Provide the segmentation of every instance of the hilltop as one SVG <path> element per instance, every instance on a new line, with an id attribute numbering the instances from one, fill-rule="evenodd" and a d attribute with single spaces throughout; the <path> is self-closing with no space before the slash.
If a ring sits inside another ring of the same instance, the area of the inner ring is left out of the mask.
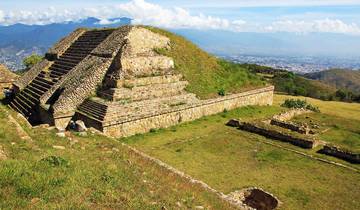
<path id="1" fill-rule="evenodd" d="M 318 80 L 322 82 L 335 87 L 339 89 L 347 89 L 355 93 L 360 93 L 360 71 L 358 70 L 337 69 L 333 69 L 329 70 L 306 74 L 304 76 L 310 79 Z"/>

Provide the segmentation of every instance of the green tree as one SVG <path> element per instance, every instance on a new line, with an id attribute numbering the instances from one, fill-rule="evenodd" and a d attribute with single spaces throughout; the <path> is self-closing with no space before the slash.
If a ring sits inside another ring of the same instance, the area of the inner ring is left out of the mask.
<path id="1" fill-rule="evenodd" d="M 36 54 L 32 54 L 31 56 L 26 57 L 23 61 L 23 63 L 26 67 L 26 69 L 29 69 L 41 61 L 44 58 L 41 56 Z"/>

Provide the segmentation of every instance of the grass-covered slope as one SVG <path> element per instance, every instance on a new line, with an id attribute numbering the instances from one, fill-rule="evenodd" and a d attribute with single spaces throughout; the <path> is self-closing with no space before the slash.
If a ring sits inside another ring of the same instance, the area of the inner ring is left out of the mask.
<path id="1" fill-rule="evenodd" d="M 223 93 L 235 93 L 263 86 L 265 85 L 264 81 L 258 76 L 237 64 L 231 63 L 217 58 L 205 52 L 189 41 L 182 37 L 167 31 L 161 29 L 150 27 L 145 27 L 152 31 L 168 37 L 171 41 L 171 49 L 167 50 L 161 49 L 157 49 L 158 53 L 174 58 L 175 63 L 175 67 L 178 72 L 182 74 L 189 83 L 187 90 L 196 94 L 201 98 L 211 98 Z"/>
<path id="2" fill-rule="evenodd" d="M 0 209 L 194 209 L 198 206 L 202 206 L 207 209 L 232 209 L 215 195 L 172 174 L 158 166 L 142 159 L 132 153 L 118 142 L 114 140 L 88 132 L 88 136 L 82 137 L 71 132 L 67 138 L 56 137 L 55 132 L 42 128 L 30 128 L 12 113 L 14 117 L 21 125 L 33 140 L 26 139 L 9 120 L 10 109 L 0 104 Z M 2 159 L 5 152 L 7 159 Z"/>
<path id="3" fill-rule="evenodd" d="M 360 94 L 360 71 L 349 70 L 343 69 L 333 69 L 325 71 L 324 71 L 306 74 L 305 76 L 311 79 L 319 80 L 329 85 L 335 86 L 336 88 L 343 89 L 347 89 L 356 93 Z"/>

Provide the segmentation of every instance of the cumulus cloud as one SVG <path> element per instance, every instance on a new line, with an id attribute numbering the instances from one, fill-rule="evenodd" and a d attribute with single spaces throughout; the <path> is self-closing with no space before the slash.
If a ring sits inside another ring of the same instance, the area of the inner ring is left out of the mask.
<path id="1" fill-rule="evenodd" d="M 360 28 L 357 24 L 353 23 L 348 24 L 338 19 L 323 19 L 311 20 L 307 19 L 301 20 L 288 17 L 284 20 L 275 21 L 265 26 L 261 23 L 253 22 L 247 22 L 241 19 L 231 20 L 201 14 L 191 14 L 188 10 L 178 7 L 166 8 L 156 4 L 150 3 L 144 0 L 133 0 L 126 3 L 117 4 L 110 6 L 76 9 L 61 9 L 53 7 L 36 11 L 28 11 L 4 12 L 0 10 L 0 25 L 9 25 L 17 23 L 29 24 L 30 25 L 35 24 L 44 25 L 42 24 L 56 23 L 70 21 L 78 21 L 90 17 L 94 17 L 100 19 L 99 24 L 103 25 L 117 23 L 119 17 L 127 17 L 132 19 L 133 23 L 138 24 L 142 24 L 168 28 L 214 29 L 218 29 L 239 32 L 289 32 L 302 33 L 317 32 L 338 33 L 360 35 Z"/>
<path id="2" fill-rule="evenodd" d="M 335 33 L 339 33 L 356 35 L 360 35 L 360 28 L 357 24 L 353 23 L 347 24 L 340 20 L 336 19 L 323 19 L 321 20 L 307 21 L 303 21 L 295 20 L 297 21 L 289 20 L 285 20 L 273 22 L 270 26 L 265 27 L 265 31 L 270 32 L 285 32 L 306 33 L 316 32 Z"/>

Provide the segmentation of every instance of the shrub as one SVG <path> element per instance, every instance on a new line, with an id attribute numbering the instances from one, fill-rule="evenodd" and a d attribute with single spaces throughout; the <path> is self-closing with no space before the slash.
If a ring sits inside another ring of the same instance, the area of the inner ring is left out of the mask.
<path id="1" fill-rule="evenodd" d="M 281 105 L 282 107 L 291 108 L 296 108 L 301 109 L 301 108 L 309 110 L 316 112 L 320 112 L 319 108 L 310 104 L 305 100 L 295 99 L 286 99 L 284 103 Z"/>
<path id="2" fill-rule="evenodd" d="M 50 156 L 46 157 L 40 160 L 43 162 L 44 162 L 53 167 L 63 166 L 67 166 L 69 165 L 68 161 L 61 157 L 55 156 Z"/>
<path id="3" fill-rule="evenodd" d="M 32 54 L 32 55 L 27 57 L 23 60 L 23 64 L 25 65 L 27 69 L 29 69 L 38 63 L 44 58 L 42 57 L 41 56 L 36 54 Z"/>
<path id="4" fill-rule="evenodd" d="M 224 88 L 221 88 L 220 90 L 219 88 L 218 95 L 223 96 L 227 95 L 226 94 Z"/>

